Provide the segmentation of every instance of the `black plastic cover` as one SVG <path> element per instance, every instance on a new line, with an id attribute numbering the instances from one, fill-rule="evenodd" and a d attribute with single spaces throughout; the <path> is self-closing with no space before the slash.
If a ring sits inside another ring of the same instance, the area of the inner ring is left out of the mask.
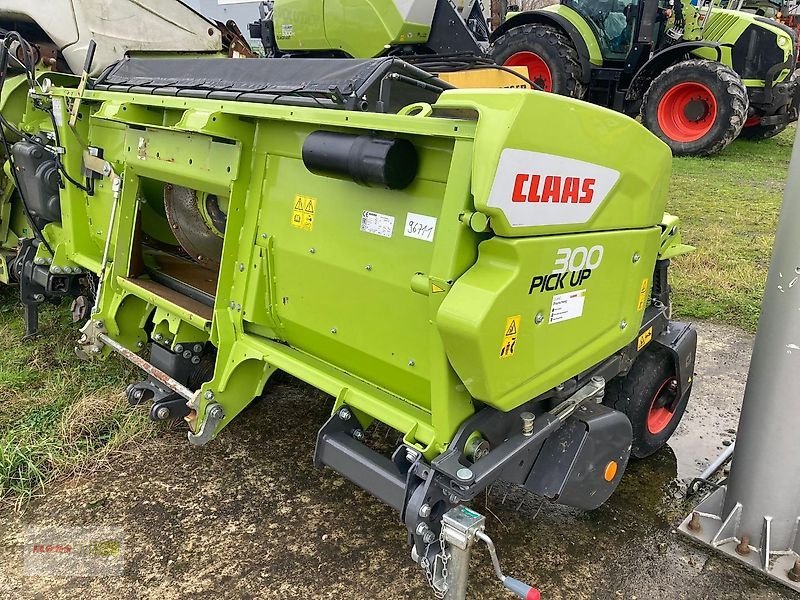
<path id="1" fill-rule="evenodd" d="M 21 189 L 22 196 L 32 217 L 40 228 L 51 222 L 59 222 L 61 218 L 61 210 L 59 193 L 60 189 L 60 179 L 54 154 L 41 145 L 27 140 L 22 140 L 12 145 L 12 153 Z"/>
<path id="2" fill-rule="evenodd" d="M 452 87 L 429 73 L 396 58 L 356 59 L 310 58 L 240 59 L 201 59 L 188 57 L 171 59 L 126 58 L 109 67 L 94 84 L 94 89 L 160 95 L 283 104 L 290 104 L 354 110 L 379 110 L 393 112 L 406 105 L 417 101 L 434 102 L 442 90 Z M 391 106 L 379 106 L 382 95 L 388 97 L 391 86 Z"/>
<path id="3" fill-rule="evenodd" d="M 525 484 L 527 489 L 557 503 L 588 510 L 596 509 L 607 500 L 619 484 L 628 461 L 632 438 L 631 423 L 625 415 L 602 405 L 585 403 L 566 421 L 562 427 L 547 439 Z M 617 464 L 610 480 L 606 480 L 607 468 L 612 461 Z"/>

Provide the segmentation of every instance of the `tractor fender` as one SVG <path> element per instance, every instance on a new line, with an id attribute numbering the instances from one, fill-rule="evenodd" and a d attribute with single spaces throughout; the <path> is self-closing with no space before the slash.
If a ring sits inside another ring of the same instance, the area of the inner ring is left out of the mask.
<path id="1" fill-rule="evenodd" d="M 514 28 L 529 24 L 541 24 L 552 25 L 563 31 L 570 39 L 577 51 L 581 64 L 581 75 L 582 83 L 588 84 L 591 77 L 590 55 L 586 43 L 576 27 L 567 19 L 561 15 L 547 11 L 534 10 L 519 13 L 508 19 L 492 32 L 488 42 L 493 43 L 497 38 Z"/>
<path id="2" fill-rule="evenodd" d="M 627 90 L 625 98 L 626 102 L 634 102 L 641 99 L 649 81 L 669 67 L 677 62 L 694 50 L 700 48 L 712 48 L 717 50 L 717 61 L 721 61 L 721 48 L 727 44 L 699 40 L 680 43 L 670 46 L 654 55 L 635 73 Z"/>

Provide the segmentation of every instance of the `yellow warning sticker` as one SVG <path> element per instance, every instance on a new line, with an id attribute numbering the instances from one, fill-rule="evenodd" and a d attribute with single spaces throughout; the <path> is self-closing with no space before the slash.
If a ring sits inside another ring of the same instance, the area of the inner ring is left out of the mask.
<path id="1" fill-rule="evenodd" d="M 431 289 L 432 293 L 441 293 L 445 291 L 446 290 L 435 283 L 431 282 Z"/>
<path id="2" fill-rule="evenodd" d="M 640 289 L 637 307 L 637 311 L 640 312 L 644 310 L 646 302 L 649 280 L 648 278 L 643 279 L 641 284 Z"/>
<path id="3" fill-rule="evenodd" d="M 312 231 L 316 212 L 317 198 L 296 195 L 294 201 L 292 213 L 291 223 L 294 227 L 308 231 Z"/>
<path id="4" fill-rule="evenodd" d="M 637 342 L 637 351 L 638 351 L 645 347 L 652 339 L 653 328 L 652 326 L 639 335 Z"/>
<path id="5" fill-rule="evenodd" d="M 519 315 L 507 317 L 504 330 L 504 334 L 500 352 L 500 358 L 505 358 L 513 356 L 521 323 L 521 316 Z"/>

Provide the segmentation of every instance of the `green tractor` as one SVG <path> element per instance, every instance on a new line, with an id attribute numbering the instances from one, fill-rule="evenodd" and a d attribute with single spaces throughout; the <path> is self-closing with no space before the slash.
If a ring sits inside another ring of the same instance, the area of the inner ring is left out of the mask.
<path id="1" fill-rule="evenodd" d="M 452 69 L 454 64 L 473 68 L 486 54 L 502 67 L 527 67 L 530 78 L 542 89 L 609 107 L 634 117 L 641 115 L 644 125 L 669 145 L 674 154 L 709 154 L 719 151 L 739 135 L 758 140 L 776 135 L 797 118 L 797 88 L 794 77 L 798 36 L 784 24 L 753 14 L 717 8 L 709 0 L 681 1 L 673 9 L 661 7 L 659 0 L 564 0 L 549 8 L 513 14 L 490 35 L 478 1 L 467 2 L 461 10 L 446 0 L 415 0 L 403 4 L 390 0 L 366 3 L 361 0 L 276 0 L 255 26 L 272 56 L 358 57 L 397 55 L 435 73 Z M 470 53 L 476 60 L 463 60 Z"/>
<path id="2" fill-rule="evenodd" d="M 633 116 L 641 115 L 642 123 L 670 146 L 675 154 L 709 154 L 719 151 L 739 135 L 752 139 L 763 139 L 774 136 L 797 118 L 797 86 L 794 74 L 797 55 L 797 33 L 780 23 L 758 15 L 715 7 L 709 0 L 698 5 L 687 0 L 675 4 L 673 9 L 662 8 L 658 0 L 560 0 L 559 4 L 544 9 L 514 14 L 492 33 L 491 57 L 504 66 L 527 66 L 531 78 L 550 91 L 607 106 Z"/>

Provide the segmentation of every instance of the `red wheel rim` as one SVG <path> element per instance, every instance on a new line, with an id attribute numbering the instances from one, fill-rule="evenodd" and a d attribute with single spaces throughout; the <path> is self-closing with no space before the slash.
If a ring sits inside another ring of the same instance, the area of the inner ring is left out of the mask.
<path id="1" fill-rule="evenodd" d="M 744 127 L 752 127 L 758 125 L 760 125 L 761 120 L 761 116 L 755 116 L 748 118 L 745 122 Z"/>
<path id="2" fill-rule="evenodd" d="M 552 77 L 550 69 L 542 58 L 538 54 L 528 51 L 521 51 L 512 55 L 504 62 L 503 66 L 523 66 L 528 68 L 528 78 L 535 82 L 548 92 L 552 92 Z"/>
<path id="3" fill-rule="evenodd" d="M 662 98 L 658 106 L 657 117 L 660 128 L 665 135 L 672 140 L 679 142 L 692 142 L 700 139 L 708 133 L 712 128 L 717 116 L 717 104 L 714 96 L 710 89 L 702 83 L 694 82 L 683 82 L 672 87 Z"/>
<path id="4" fill-rule="evenodd" d="M 672 420 L 674 416 L 676 406 L 675 399 L 675 390 L 677 382 L 674 378 L 670 377 L 663 382 L 651 401 L 647 416 L 647 427 L 649 432 L 654 435 L 658 434 L 665 430 Z"/>

